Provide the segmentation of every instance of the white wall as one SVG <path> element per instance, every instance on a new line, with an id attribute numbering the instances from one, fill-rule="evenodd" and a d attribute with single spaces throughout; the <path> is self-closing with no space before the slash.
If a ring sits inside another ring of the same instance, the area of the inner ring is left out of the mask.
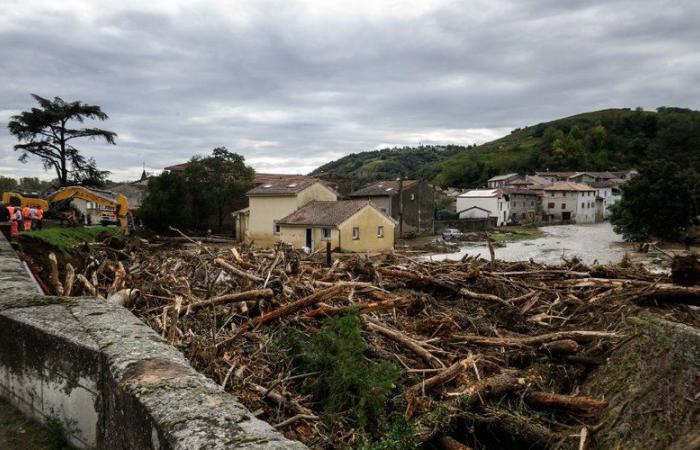
<path id="1" fill-rule="evenodd" d="M 456 209 L 459 214 L 460 212 L 460 218 L 463 218 L 461 212 L 473 207 L 477 207 L 490 211 L 489 217 L 497 217 L 497 226 L 505 225 L 510 215 L 509 208 L 509 204 L 504 199 L 494 196 L 492 197 L 457 197 L 456 204 Z"/>

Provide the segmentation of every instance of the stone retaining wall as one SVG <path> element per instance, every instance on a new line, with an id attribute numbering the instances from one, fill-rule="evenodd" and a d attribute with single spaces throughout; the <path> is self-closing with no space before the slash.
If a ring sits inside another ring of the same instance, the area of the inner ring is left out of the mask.
<path id="1" fill-rule="evenodd" d="M 268 424 L 256 418 L 233 396 L 224 392 L 220 386 L 195 371 L 181 354 L 126 309 L 108 304 L 101 299 L 48 297 L 37 294 L 36 287 L 7 241 L 0 234 L 0 395 L 28 415 L 44 423 L 50 421 L 60 424 L 67 439 L 78 448 L 131 449 L 257 449 L 306 449 L 304 445 L 286 439 Z"/>

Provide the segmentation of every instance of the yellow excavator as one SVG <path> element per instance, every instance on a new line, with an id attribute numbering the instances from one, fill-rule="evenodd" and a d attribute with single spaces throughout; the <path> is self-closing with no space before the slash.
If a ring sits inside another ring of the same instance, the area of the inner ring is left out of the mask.
<path id="1" fill-rule="evenodd" d="M 121 228 L 125 235 L 129 235 L 129 226 L 127 217 L 129 213 L 128 200 L 124 195 L 117 193 L 78 186 L 69 186 L 60 189 L 47 197 L 50 209 L 59 212 L 67 207 L 72 199 L 81 199 L 99 205 L 113 208 Z"/>
<path id="2" fill-rule="evenodd" d="M 1 197 L 4 204 L 22 207 L 31 206 L 40 207 L 44 210 L 64 220 L 74 222 L 73 215 L 70 205 L 72 199 L 81 199 L 113 210 L 125 235 L 129 233 L 128 215 L 129 211 L 127 198 L 122 194 L 80 186 L 69 186 L 60 189 L 43 198 L 36 194 L 31 194 L 16 192 L 4 192 Z M 104 212 L 110 216 L 111 213 Z"/>
<path id="3" fill-rule="evenodd" d="M 6 205 L 17 206 L 22 208 L 27 207 L 40 207 L 45 210 L 49 209 L 49 202 L 36 194 L 32 194 L 17 192 L 4 192 L 2 195 L 2 202 Z"/>

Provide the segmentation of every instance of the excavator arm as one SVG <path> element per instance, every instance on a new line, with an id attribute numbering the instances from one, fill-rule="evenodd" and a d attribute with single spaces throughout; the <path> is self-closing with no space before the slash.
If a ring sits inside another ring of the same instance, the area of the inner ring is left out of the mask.
<path id="1" fill-rule="evenodd" d="M 97 204 L 114 208 L 124 234 L 129 234 L 127 216 L 129 210 L 127 198 L 121 194 L 116 194 L 113 199 L 108 195 L 79 186 L 70 186 L 59 190 L 52 194 L 48 197 L 49 203 L 53 204 L 64 200 L 76 198 L 91 202 Z"/>

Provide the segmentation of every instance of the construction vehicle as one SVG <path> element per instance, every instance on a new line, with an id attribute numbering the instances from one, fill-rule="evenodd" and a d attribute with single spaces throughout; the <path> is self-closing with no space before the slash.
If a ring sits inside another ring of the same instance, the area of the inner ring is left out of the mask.
<path id="1" fill-rule="evenodd" d="M 125 235 L 129 233 L 129 226 L 127 217 L 129 213 L 128 202 L 127 198 L 121 194 L 79 186 L 68 186 L 60 189 L 47 197 L 50 206 L 49 210 L 57 214 L 64 212 L 70 209 L 70 202 L 74 199 L 80 199 L 112 210 L 118 221 Z M 105 211 L 100 216 L 100 222 L 102 222 Z M 111 215 L 111 210 L 107 214 Z"/>
<path id="2" fill-rule="evenodd" d="M 2 201 L 4 204 L 23 208 L 26 207 L 40 207 L 45 210 L 49 210 L 49 203 L 38 194 L 34 193 L 18 192 L 4 192 L 2 195 Z"/>

